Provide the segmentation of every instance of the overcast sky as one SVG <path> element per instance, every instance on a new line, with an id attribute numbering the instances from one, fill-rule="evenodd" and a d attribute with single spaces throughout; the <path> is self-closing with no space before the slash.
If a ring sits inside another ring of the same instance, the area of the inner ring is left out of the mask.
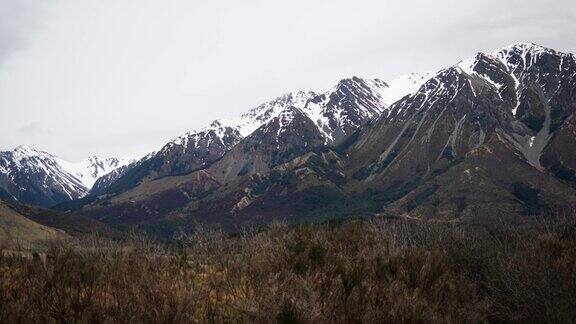
<path id="1" fill-rule="evenodd" d="M 0 150 L 11 149 L 22 143 L 45 150 L 72 161 L 81 160 L 92 154 L 126 157 L 158 149 L 169 140 L 188 131 L 206 126 L 212 119 L 235 116 L 268 99 L 298 89 L 325 90 L 342 78 L 350 76 L 392 78 L 408 72 L 436 70 L 452 65 L 478 51 L 489 51 L 516 42 L 532 42 L 567 52 L 576 52 L 576 2 L 572 0 L 551 1 L 513 0 L 465 1 L 461 0 L 385 1 L 293 0 L 289 1 L 115 0 L 0 0 Z"/>

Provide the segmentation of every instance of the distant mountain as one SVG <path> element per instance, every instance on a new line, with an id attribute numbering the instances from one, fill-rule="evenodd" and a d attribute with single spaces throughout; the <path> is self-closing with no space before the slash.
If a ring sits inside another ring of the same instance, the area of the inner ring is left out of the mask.
<path id="1" fill-rule="evenodd" d="M 96 179 L 127 163 L 127 161 L 121 161 L 115 158 L 101 159 L 94 156 L 85 161 L 78 163 L 71 163 L 63 160 L 49 153 L 26 146 L 20 146 L 12 151 L 0 152 L 0 198 L 40 206 L 48 207 L 63 202 L 80 198 L 86 195 Z"/>
<path id="2" fill-rule="evenodd" d="M 112 184 L 117 180 L 136 164 L 136 161 L 127 165 L 124 165 L 114 169 L 98 178 L 90 190 L 88 195 L 98 195 L 106 193 Z"/>
<path id="3" fill-rule="evenodd" d="M 181 173 L 136 180 L 115 195 L 107 195 L 84 207 L 79 213 L 110 223 L 143 227 L 169 235 L 180 230 L 191 231 L 198 223 L 215 224 L 229 228 L 265 223 L 278 218 L 296 221 L 381 214 L 455 222 L 478 222 L 525 221 L 534 215 L 576 207 L 576 82 L 576 61 L 574 55 L 559 52 L 536 45 L 520 43 L 489 53 L 480 53 L 455 65 L 411 83 L 410 78 L 402 79 L 408 92 L 386 97 L 387 91 L 394 94 L 392 82 L 354 78 L 342 80 L 330 91 L 319 95 L 311 93 L 285 96 L 253 110 L 249 118 L 217 123 L 218 126 L 239 134 L 222 152 L 223 156 L 206 159 Z M 245 136 L 239 125 L 250 125 L 249 135 Z M 194 150 L 210 150 L 203 146 L 194 146 Z"/>
<path id="4" fill-rule="evenodd" d="M 133 160 L 124 160 L 113 157 L 109 158 L 100 158 L 96 156 L 91 156 L 86 160 L 76 163 L 65 163 L 64 166 L 66 170 L 80 180 L 86 188 L 91 189 L 96 181 L 101 177 L 108 174 L 113 171 L 136 161 Z"/>
<path id="5" fill-rule="evenodd" d="M 237 118 L 217 120 L 206 128 L 183 135 L 166 144 L 163 148 L 128 168 L 110 187 L 107 191 L 113 193 L 125 191 L 141 183 L 171 175 L 179 175 L 208 167 L 227 153 L 243 139 L 252 134 L 258 129 L 293 108 L 297 108 L 301 115 L 311 121 L 311 126 L 317 129 L 313 132 L 319 132 L 323 145 L 338 145 L 348 136 L 386 109 L 392 103 L 415 90 L 427 79 L 430 73 L 414 73 L 388 81 L 376 79 L 363 79 L 355 77 L 342 80 L 327 92 L 320 94 L 310 91 L 300 91 L 286 94 L 251 109 Z M 107 190 L 96 190 L 96 194 L 103 194 Z"/>
<path id="6" fill-rule="evenodd" d="M 51 154 L 25 146 L 18 146 L 14 151 L 0 152 L 0 187 L 15 200 L 20 202 L 33 204 L 41 206 L 50 206 L 63 201 L 76 199 L 85 195 L 88 191 L 85 185 L 79 179 L 69 172 L 69 165 L 64 161 Z"/>

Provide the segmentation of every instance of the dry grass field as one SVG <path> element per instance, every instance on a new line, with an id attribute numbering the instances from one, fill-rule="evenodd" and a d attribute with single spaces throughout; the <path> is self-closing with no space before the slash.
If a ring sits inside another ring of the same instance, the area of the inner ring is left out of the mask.
<path id="1" fill-rule="evenodd" d="M 137 236 L 121 242 L 94 238 L 73 239 L 47 242 L 44 250 L 28 255 L 2 253 L 0 260 L 0 323 L 86 323 L 90 322 L 127 323 L 182 323 L 195 322 L 222 323 L 255 322 L 310 323 L 450 322 L 576 322 L 576 239 L 574 223 L 557 223 L 522 229 L 491 229 L 442 223 L 376 219 L 369 221 L 350 221 L 346 223 L 289 227 L 278 222 L 266 229 L 232 236 L 216 231 L 200 231 L 194 236 L 182 237 L 175 243 L 161 243 Z"/>

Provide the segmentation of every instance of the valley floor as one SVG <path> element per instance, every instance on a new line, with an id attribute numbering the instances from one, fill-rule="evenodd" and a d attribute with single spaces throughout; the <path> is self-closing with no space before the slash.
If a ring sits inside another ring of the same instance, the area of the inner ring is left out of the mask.
<path id="1" fill-rule="evenodd" d="M 574 222 L 559 222 L 526 229 L 500 229 L 404 220 L 375 219 L 370 221 L 350 221 L 346 223 L 289 227 L 275 222 L 268 230 L 231 236 L 218 232 L 202 232 L 169 244 L 161 244 L 138 236 L 119 243 L 90 237 L 49 242 L 44 250 L 24 257 L 13 253 L 0 253 L 0 322 L 136 322 L 279 322 L 284 323 L 319 322 L 575 322 L 576 318 L 576 240 Z"/>

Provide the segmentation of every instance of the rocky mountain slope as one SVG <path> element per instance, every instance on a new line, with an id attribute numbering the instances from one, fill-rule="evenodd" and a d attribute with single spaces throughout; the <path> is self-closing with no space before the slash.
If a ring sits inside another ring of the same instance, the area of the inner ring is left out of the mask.
<path id="1" fill-rule="evenodd" d="M 482 53 L 442 71 L 423 85 L 418 91 L 395 104 L 372 125 L 351 148 L 348 166 L 354 180 L 350 184 L 351 188 L 367 188 L 398 200 L 386 208 L 396 214 L 408 213 L 416 217 L 429 217 L 453 220 L 507 217 L 513 215 L 536 214 L 545 210 L 575 205 L 576 198 L 569 165 L 572 160 L 559 147 L 559 142 L 573 142 L 575 133 L 570 131 L 576 107 L 576 66 L 574 55 L 561 53 L 532 44 L 516 44 L 491 53 Z"/>
<path id="2" fill-rule="evenodd" d="M 113 171 L 128 165 L 131 163 L 135 162 L 134 160 L 120 159 L 114 157 L 108 158 L 100 158 L 96 156 L 91 156 L 86 160 L 76 163 L 64 163 L 63 165 L 66 170 L 81 181 L 86 188 L 91 189 L 97 180 Z"/>
<path id="3" fill-rule="evenodd" d="M 517 44 L 489 53 L 481 53 L 437 73 L 408 95 L 388 106 L 383 95 L 384 82 L 354 78 L 342 81 L 327 95 L 311 95 L 303 107 L 284 107 L 248 136 L 244 137 L 208 166 L 187 174 L 151 179 L 119 194 L 96 201 L 80 212 L 107 222 L 144 226 L 167 234 L 176 230 L 192 230 L 197 223 L 215 223 L 231 227 L 267 222 L 274 218 L 283 218 L 291 221 L 368 215 L 383 213 L 390 215 L 456 221 L 480 222 L 509 220 L 522 221 L 534 214 L 576 206 L 575 158 L 571 147 L 575 144 L 576 66 L 574 56 L 531 44 Z M 361 116 L 377 116 L 375 121 Z"/>
<path id="4" fill-rule="evenodd" d="M 22 215 L 0 200 L 0 241 L 5 247 L 13 244 L 24 248 L 36 243 L 47 240 L 54 239 L 66 238 L 67 234 L 63 231 L 57 229 L 42 225 L 33 221 Z"/>
<path id="5" fill-rule="evenodd" d="M 88 160 L 77 163 L 71 163 L 63 160 L 49 153 L 26 146 L 20 146 L 11 151 L 0 152 L 0 198 L 30 204 L 47 207 L 66 201 L 77 199 L 85 196 L 98 178 L 126 164 L 129 161 L 121 161 L 115 158 L 101 159 L 92 155 Z"/>

